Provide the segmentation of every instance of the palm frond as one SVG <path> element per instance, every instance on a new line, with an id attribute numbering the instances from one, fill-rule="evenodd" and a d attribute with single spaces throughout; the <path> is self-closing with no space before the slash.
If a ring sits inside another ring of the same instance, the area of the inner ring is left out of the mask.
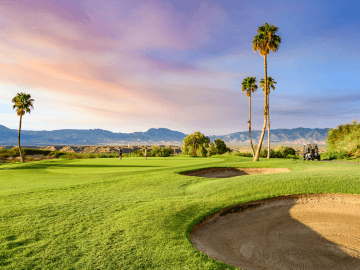
<path id="1" fill-rule="evenodd" d="M 18 117 L 19 116 L 23 115 L 27 112 L 28 113 L 30 113 L 33 108 L 34 110 L 33 101 L 34 103 L 34 99 L 31 99 L 31 95 L 29 94 L 24 93 L 20 92 L 22 93 L 17 93 L 17 94 L 12 100 L 13 104 L 14 102 L 13 109 L 16 109 Z"/>

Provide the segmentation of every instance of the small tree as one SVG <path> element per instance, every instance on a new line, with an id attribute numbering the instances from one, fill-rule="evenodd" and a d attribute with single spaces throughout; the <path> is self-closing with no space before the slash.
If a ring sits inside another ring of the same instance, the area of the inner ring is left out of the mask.
<path id="1" fill-rule="evenodd" d="M 275 151 L 280 153 L 281 157 L 285 158 L 288 155 L 295 155 L 295 150 L 293 148 L 289 147 L 285 147 L 285 146 L 280 145 L 278 146 L 277 147 Z"/>
<path id="2" fill-rule="evenodd" d="M 210 139 L 203 134 L 199 132 L 193 132 L 195 133 L 191 134 L 184 138 L 183 143 L 182 150 L 183 154 L 195 156 L 206 156 L 209 145 Z"/>
<path id="3" fill-rule="evenodd" d="M 208 151 L 207 156 L 211 156 L 217 154 L 217 150 L 215 145 L 214 142 L 211 142 L 209 146 L 209 147 Z"/>
<path id="4" fill-rule="evenodd" d="M 223 154 L 230 151 L 230 149 L 228 148 L 223 140 L 216 138 L 214 142 L 215 142 L 215 145 L 217 150 L 217 154 Z"/>

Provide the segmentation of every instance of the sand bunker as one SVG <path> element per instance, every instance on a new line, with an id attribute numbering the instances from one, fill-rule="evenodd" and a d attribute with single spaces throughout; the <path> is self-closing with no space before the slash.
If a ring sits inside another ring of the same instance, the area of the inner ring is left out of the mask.
<path id="1" fill-rule="evenodd" d="M 229 178 L 231 177 L 243 175 L 262 174 L 277 173 L 282 172 L 290 172 L 290 170 L 286 168 L 206 168 L 208 169 L 204 169 L 188 172 L 182 174 L 185 175 L 212 178 Z"/>
<path id="2" fill-rule="evenodd" d="M 337 269 L 360 269 L 360 195 L 328 194 L 318 194 L 314 195 L 293 195 L 252 202 L 228 208 L 208 217 L 202 222 L 194 226 L 190 236 L 195 248 L 205 253 L 212 258 L 242 269 Z"/>

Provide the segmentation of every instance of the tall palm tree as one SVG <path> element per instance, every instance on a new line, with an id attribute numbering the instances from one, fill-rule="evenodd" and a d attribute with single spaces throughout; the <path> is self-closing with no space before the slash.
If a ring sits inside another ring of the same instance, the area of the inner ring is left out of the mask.
<path id="1" fill-rule="evenodd" d="M 268 121 L 267 119 L 268 127 L 268 149 L 267 158 L 270 158 L 270 123 L 269 106 L 269 100 L 270 88 L 274 90 L 275 90 L 275 85 L 277 82 L 276 83 L 270 75 L 267 79 L 267 93 L 266 91 L 267 97 L 267 115 Z M 263 79 L 261 79 L 260 84 L 260 88 L 263 88 L 263 91 L 265 91 L 265 80 Z"/>
<path id="2" fill-rule="evenodd" d="M 242 92 L 245 91 L 246 91 L 246 96 L 250 97 L 249 98 L 249 119 L 248 123 L 249 127 L 249 135 L 251 147 L 253 155 L 254 158 L 255 154 L 255 153 L 252 141 L 251 134 L 251 92 L 255 92 L 258 88 L 258 87 L 256 84 L 256 77 L 248 77 L 244 79 L 242 83 Z"/>
<path id="3" fill-rule="evenodd" d="M 33 104 L 34 100 L 32 99 L 30 94 L 26 94 L 21 92 L 22 93 L 17 93 L 17 94 L 12 100 L 13 104 L 14 102 L 13 109 L 16 109 L 18 117 L 19 115 L 20 117 L 19 129 L 18 136 L 18 145 L 20 153 L 21 161 L 22 162 L 24 162 L 24 158 L 21 151 L 20 140 L 22 117 L 25 113 L 30 113 L 32 108 L 33 109 L 34 109 Z"/>
<path id="4" fill-rule="evenodd" d="M 254 52 L 259 51 L 260 55 L 264 57 L 265 84 L 267 90 L 267 56 L 272 50 L 273 52 L 277 51 L 281 42 L 281 38 L 275 34 L 279 29 L 273 25 L 269 25 L 268 23 L 263 24 L 265 25 L 258 27 L 257 34 L 252 42 Z M 256 153 L 255 157 L 254 157 L 253 161 L 258 161 L 261 148 L 265 132 L 267 119 L 267 95 L 265 90 L 264 113 L 264 123 L 262 133 Z"/>

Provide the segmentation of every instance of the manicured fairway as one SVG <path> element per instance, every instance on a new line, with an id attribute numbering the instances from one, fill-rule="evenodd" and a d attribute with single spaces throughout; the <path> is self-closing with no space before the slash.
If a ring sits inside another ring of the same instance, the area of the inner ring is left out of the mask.
<path id="1" fill-rule="evenodd" d="M 283 159 L 262 159 L 258 162 L 252 162 L 252 158 L 229 156 L 220 156 L 209 158 L 176 157 L 162 158 L 124 158 L 120 161 L 116 159 L 56 160 L 19 164 L 0 164 L 0 269 L 236 269 L 211 258 L 194 248 L 188 235 L 192 227 L 206 216 L 229 206 L 245 202 L 287 194 L 316 193 L 341 193 L 360 194 L 360 165 L 323 162 L 305 162 L 301 160 Z M 215 179 L 181 175 L 178 173 L 192 170 L 213 167 L 244 167 L 289 168 L 292 172 L 284 173 L 240 176 L 231 178 Z"/>

